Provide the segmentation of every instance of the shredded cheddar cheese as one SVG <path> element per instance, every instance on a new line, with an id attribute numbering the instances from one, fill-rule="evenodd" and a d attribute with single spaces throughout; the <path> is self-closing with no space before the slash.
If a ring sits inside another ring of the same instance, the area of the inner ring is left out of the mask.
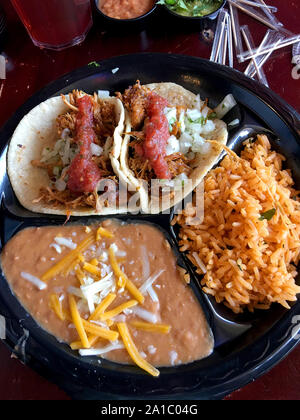
<path id="1" fill-rule="evenodd" d="M 101 314 L 106 310 L 115 299 L 117 294 L 109 293 L 96 308 L 94 312 L 92 313 L 88 319 L 88 321 L 94 320 L 98 320 L 99 319 Z"/>
<path id="2" fill-rule="evenodd" d="M 77 258 L 79 257 L 75 258 L 73 262 L 64 270 L 63 271 L 63 275 L 66 276 L 73 270 L 74 270 L 76 266 L 77 266 L 79 262 L 79 258 Z"/>
<path id="3" fill-rule="evenodd" d="M 125 286 L 125 287 L 134 298 L 141 304 L 143 304 L 145 299 L 144 297 L 133 283 L 132 281 L 127 278 L 127 280 Z"/>
<path id="4" fill-rule="evenodd" d="M 102 237 L 112 239 L 110 238 L 114 238 L 114 234 L 109 231 L 106 229 L 102 227 L 99 227 L 96 234 L 96 239 L 98 242 L 101 238 Z"/>
<path id="5" fill-rule="evenodd" d="M 78 260 L 83 263 L 85 262 L 85 260 L 84 256 L 80 253 L 78 255 Z"/>
<path id="6" fill-rule="evenodd" d="M 113 247 L 109 247 L 109 257 L 111 266 L 117 279 L 119 279 L 118 281 L 118 285 L 120 288 L 125 287 L 125 285 L 128 279 L 124 272 L 121 270 L 118 264 Z"/>
<path id="7" fill-rule="evenodd" d="M 131 321 L 130 324 L 134 327 L 138 329 L 143 330 L 149 332 L 155 332 L 164 334 L 168 334 L 170 332 L 171 326 L 162 324 L 155 324 L 139 321 Z"/>
<path id="8" fill-rule="evenodd" d="M 82 348 L 82 342 L 80 341 L 75 341 L 71 343 L 70 346 L 72 350 L 78 350 Z M 90 335 L 89 337 L 88 335 L 89 344 L 90 342 L 90 347 L 93 347 L 95 345 L 99 338 L 98 336 Z"/>
<path id="9" fill-rule="evenodd" d="M 101 275 L 101 269 L 94 265 L 90 263 L 85 262 L 83 265 L 83 269 L 93 275 L 96 276 L 100 277 Z"/>
<path id="10" fill-rule="evenodd" d="M 115 253 L 113 247 L 109 247 L 109 255 L 110 263 L 112 267 L 114 273 L 117 279 L 119 279 L 118 284 L 119 288 L 126 288 L 131 294 L 140 304 L 144 303 L 144 297 L 137 288 L 129 279 L 126 275 L 120 268 L 116 259 Z"/>
<path id="11" fill-rule="evenodd" d="M 90 343 L 87 336 L 85 329 L 83 325 L 83 321 L 80 316 L 76 303 L 74 296 L 70 295 L 69 296 L 69 303 L 72 320 L 78 333 L 80 339 L 82 344 L 83 348 L 90 348 Z"/>
<path id="12" fill-rule="evenodd" d="M 86 331 L 91 334 L 111 341 L 116 341 L 119 336 L 119 332 L 104 328 L 94 323 L 82 319 L 82 323 Z"/>
<path id="13" fill-rule="evenodd" d="M 131 300 L 129 301 L 124 303 L 118 306 L 110 311 L 104 313 L 100 315 L 101 322 L 102 321 L 104 321 L 108 319 L 112 319 L 114 317 L 118 315 L 126 309 L 130 308 L 137 305 L 138 303 L 139 302 L 135 300 Z"/>
<path id="14" fill-rule="evenodd" d="M 57 294 L 51 294 L 49 300 L 50 298 L 50 306 L 56 314 L 60 320 L 64 321 L 66 318 L 65 314 L 62 307 L 61 302 L 58 297 Z"/>
<path id="15" fill-rule="evenodd" d="M 134 363 L 154 377 L 158 377 L 160 373 L 156 368 L 143 359 L 136 347 L 135 344 L 132 339 L 126 323 L 117 323 L 117 326 L 125 347 L 128 353 L 132 359 Z"/>
<path id="16" fill-rule="evenodd" d="M 80 285 L 84 285 L 85 284 L 84 281 L 84 274 L 80 267 L 76 267 L 75 269 L 75 273 L 78 280 L 80 284 Z"/>
<path id="17" fill-rule="evenodd" d="M 41 278 L 42 281 L 46 281 L 49 280 L 62 272 L 67 270 L 74 262 L 78 257 L 82 251 L 83 251 L 94 243 L 95 239 L 95 235 L 92 233 L 87 236 L 87 238 L 80 243 L 75 250 L 73 250 L 66 256 L 46 272 L 45 272 Z"/>
<path id="18" fill-rule="evenodd" d="M 98 266 L 99 264 L 99 260 L 98 262 L 97 258 L 94 258 L 88 263 L 94 266 Z"/>

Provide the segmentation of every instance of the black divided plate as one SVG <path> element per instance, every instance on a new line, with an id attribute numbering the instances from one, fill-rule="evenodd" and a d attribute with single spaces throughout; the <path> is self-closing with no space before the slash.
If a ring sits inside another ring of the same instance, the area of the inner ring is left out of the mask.
<path id="1" fill-rule="evenodd" d="M 117 217 L 124 221 L 153 223 L 165 232 L 178 258 L 179 264 L 189 269 L 192 275 L 191 286 L 203 307 L 214 333 L 216 344 L 213 354 L 206 359 L 174 368 L 162 368 L 160 378 L 153 378 L 133 366 L 125 366 L 103 360 L 99 365 L 97 358 L 82 358 L 40 328 L 13 295 L 4 277 L 0 276 L 0 313 L 6 318 L 6 344 L 22 361 L 65 390 L 75 399 L 218 399 L 262 375 L 288 354 L 298 343 L 295 332 L 294 316 L 300 313 L 300 302 L 294 304 L 289 312 L 276 304 L 267 312 L 261 311 L 237 316 L 201 292 L 199 281 L 186 257 L 178 251 L 176 236 L 177 232 L 170 227 L 171 215 L 164 214 L 155 216 L 139 215 L 122 215 Z M 214 107 L 229 93 L 233 94 L 238 104 L 225 118 L 227 124 L 238 117 L 240 126 L 230 129 L 229 145 L 236 151 L 240 151 L 243 140 L 258 133 L 267 133 L 275 149 L 280 151 L 287 157 L 286 166 L 292 169 L 297 188 L 300 190 L 300 115 L 270 90 L 236 71 L 202 59 L 184 56 L 157 54 L 136 54 L 113 58 L 100 63 L 100 67 L 86 66 L 71 73 L 50 84 L 32 97 L 13 115 L 0 132 L 0 173 L 1 213 L 0 217 L 1 247 L 19 230 L 25 227 L 64 223 L 65 217 L 32 214 L 20 206 L 13 193 L 6 172 L 6 155 L 7 145 L 15 128 L 23 116 L 36 105 L 50 97 L 78 88 L 91 93 L 100 89 L 109 89 L 111 93 L 123 90 L 138 79 L 143 83 L 170 81 L 177 83 L 209 100 L 209 106 Z M 81 218 L 82 223 L 93 222 L 102 218 Z M 70 223 L 78 222 L 79 218 L 71 218 Z"/>

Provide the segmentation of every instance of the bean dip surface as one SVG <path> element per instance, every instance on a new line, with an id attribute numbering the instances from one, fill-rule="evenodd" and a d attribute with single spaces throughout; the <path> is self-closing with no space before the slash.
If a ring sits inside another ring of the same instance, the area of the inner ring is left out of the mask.
<path id="1" fill-rule="evenodd" d="M 100 224 L 87 226 L 77 225 L 28 228 L 15 235 L 6 245 L 1 256 L 2 270 L 14 293 L 26 309 L 41 326 L 56 337 L 59 341 L 66 342 L 83 356 L 93 355 L 106 358 L 121 363 L 132 363 L 137 358 L 147 363 L 157 367 L 184 364 L 201 359 L 211 354 L 213 347 L 213 339 L 202 309 L 189 286 L 183 278 L 182 270 L 178 268 L 174 254 L 164 235 L 156 228 L 149 224 L 121 224 L 113 220 L 108 220 Z M 132 343 L 136 346 L 134 357 L 128 349 L 132 349 Z M 158 377 L 158 371 L 153 368 L 155 373 L 147 371 Z"/>

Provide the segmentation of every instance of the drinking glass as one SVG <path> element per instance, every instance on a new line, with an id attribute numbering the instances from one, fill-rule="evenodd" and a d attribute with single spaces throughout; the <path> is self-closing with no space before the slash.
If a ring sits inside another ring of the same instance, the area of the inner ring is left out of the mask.
<path id="1" fill-rule="evenodd" d="M 92 25 L 92 14 L 90 0 L 11 0 L 11 1 L 28 32 L 34 44 L 39 47 L 56 50 L 61 50 L 68 47 L 76 45 L 83 42 L 88 32 Z"/>

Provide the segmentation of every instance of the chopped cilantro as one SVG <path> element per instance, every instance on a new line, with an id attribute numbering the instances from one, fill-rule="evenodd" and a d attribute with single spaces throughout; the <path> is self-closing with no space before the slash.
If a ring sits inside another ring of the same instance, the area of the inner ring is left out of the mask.
<path id="1" fill-rule="evenodd" d="M 208 119 L 211 119 L 209 120 L 217 118 L 217 114 L 214 112 L 213 112 L 208 115 Z"/>
<path id="2" fill-rule="evenodd" d="M 265 220 L 270 221 L 274 216 L 276 212 L 276 209 L 274 208 L 272 209 L 271 209 L 261 214 L 260 218 L 258 219 L 261 221 Z"/>
<path id="3" fill-rule="evenodd" d="M 242 270 L 243 272 L 242 265 L 242 260 L 240 259 L 237 260 L 237 265 L 241 272 Z"/>
<path id="4" fill-rule="evenodd" d="M 206 118 L 202 116 L 196 120 L 192 120 L 191 118 L 188 118 L 188 121 L 192 124 L 198 124 L 205 125 L 207 121 L 207 118 Z"/>
<path id="5" fill-rule="evenodd" d="M 100 67 L 100 64 L 95 61 L 88 63 L 88 66 L 91 66 Z"/>

